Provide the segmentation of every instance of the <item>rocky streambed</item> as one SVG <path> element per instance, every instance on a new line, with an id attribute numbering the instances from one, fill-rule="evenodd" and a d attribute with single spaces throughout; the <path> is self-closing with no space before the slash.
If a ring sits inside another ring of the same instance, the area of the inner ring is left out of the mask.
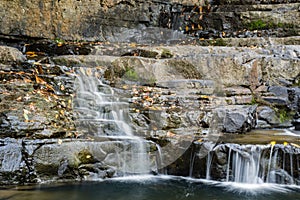
<path id="1" fill-rule="evenodd" d="M 2 46 L 1 51 L 1 184 L 13 184 L 36 183 L 43 181 L 59 181 L 104 178 L 122 175 L 120 164 L 120 155 L 125 151 L 131 152 L 131 144 L 126 140 L 111 139 L 109 131 L 100 136 L 91 127 L 87 133 L 78 122 L 79 113 L 74 110 L 78 101 L 76 83 L 79 74 L 83 73 L 88 77 L 101 80 L 113 89 L 119 101 L 128 102 L 128 110 L 129 122 L 135 134 L 145 139 L 152 163 L 150 171 L 157 173 L 166 172 L 170 174 L 201 177 L 206 177 L 207 156 L 215 152 L 218 159 L 228 160 L 228 150 L 222 144 L 242 144 L 269 145 L 273 141 L 290 148 L 286 151 L 293 156 L 294 166 L 298 161 L 298 148 L 299 141 L 297 133 L 287 134 L 282 131 L 270 134 L 248 131 L 260 129 L 289 129 L 293 127 L 291 123 L 299 105 L 299 45 L 286 45 L 281 42 L 268 46 L 252 47 L 219 47 L 190 45 L 154 46 L 121 43 L 115 44 L 100 43 L 96 44 L 77 44 L 77 49 L 88 49 L 88 55 L 73 55 L 45 56 L 46 52 L 40 52 L 32 47 L 46 45 L 42 44 L 29 46 L 23 53 L 14 48 Z M 225 180 L 226 162 L 221 171 L 212 174 L 216 180 Z M 197 166 L 199 161 L 201 172 L 191 171 L 191 165 Z M 75 48 L 66 44 L 57 44 L 57 48 Z M 194 154 L 203 160 L 190 162 Z M 112 125 L 104 128 L 114 130 Z M 298 40 L 296 37 L 283 40 Z M 298 171 L 293 171 L 295 178 Z M 215 150 L 220 148 L 225 150 Z"/>
<path id="2" fill-rule="evenodd" d="M 265 182 L 285 184 L 299 184 L 299 133 L 293 129 L 295 120 L 299 120 L 300 106 L 300 75 L 299 20 L 292 20 L 299 17 L 299 1 L 246 2 L 232 1 L 187 2 L 169 1 L 103 1 L 86 3 L 80 0 L 74 3 L 45 1 L 38 3 L 13 1 L 0 3 L 7 17 L 1 17 L 0 45 L 0 184 L 4 185 L 49 182 L 91 180 L 134 174 L 128 169 L 136 156 L 142 161 L 147 154 L 149 167 L 145 173 L 163 173 L 224 181 L 248 182 L 253 179 L 256 183 Z M 124 124 L 130 124 L 130 134 L 120 137 L 119 132 L 129 132 Z M 128 10 L 134 13 L 135 20 L 128 16 Z"/>

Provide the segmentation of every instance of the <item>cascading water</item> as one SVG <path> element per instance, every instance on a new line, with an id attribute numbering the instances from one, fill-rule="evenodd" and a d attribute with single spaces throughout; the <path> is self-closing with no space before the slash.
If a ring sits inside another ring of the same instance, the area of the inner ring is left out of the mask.
<path id="1" fill-rule="evenodd" d="M 148 145 L 146 141 L 141 138 L 134 135 L 132 130 L 128 123 L 129 119 L 128 112 L 129 107 L 127 101 L 122 101 L 120 97 L 115 94 L 115 90 L 101 81 L 99 75 L 95 69 L 87 68 L 80 68 L 77 70 L 76 89 L 76 95 L 74 99 L 74 110 L 78 113 L 77 126 L 80 131 L 87 135 L 96 138 L 108 139 L 108 142 L 119 141 L 110 145 L 117 145 L 115 149 L 118 149 L 120 144 L 123 150 L 116 153 L 116 158 L 114 158 L 118 163 L 120 173 L 127 175 L 130 174 L 142 174 L 149 173 L 151 170 L 150 161 L 148 153 Z"/>
<path id="2" fill-rule="evenodd" d="M 229 144 L 221 144 L 216 146 L 208 155 L 206 161 L 206 172 L 204 175 L 206 179 L 226 181 L 227 182 L 231 182 L 253 184 L 269 183 L 284 184 L 299 184 L 297 181 L 299 177 L 300 173 L 298 166 L 295 162 L 299 160 L 299 149 L 295 148 L 291 145 L 276 144 L 262 145 L 240 145 L 227 143 Z M 211 175 L 214 171 L 218 171 L 218 177 Z M 224 162 L 228 161 L 222 165 L 220 163 Z"/>

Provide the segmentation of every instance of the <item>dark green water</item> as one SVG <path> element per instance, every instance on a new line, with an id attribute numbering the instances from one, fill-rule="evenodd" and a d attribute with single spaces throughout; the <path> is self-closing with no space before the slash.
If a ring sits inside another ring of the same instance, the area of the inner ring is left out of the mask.
<path id="1" fill-rule="evenodd" d="M 82 200 L 156 200 L 228 200 L 300 200 L 300 188 L 293 186 L 288 187 L 284 186 L 267 184 L 257 185 L 248 185 L 211 182 L 203 180 L 199 180 L 182 178 L 178 178 L 167 176 L 158 177 L 148 176 L 141 176 L 143 177 L 120 178 L 111 180 L 72 184 L 54 185 L 49 185 L 45 184 L 36 186 L 29 188 L 22 188 L 0 189 L 0 199 L 23 200 Z"/>

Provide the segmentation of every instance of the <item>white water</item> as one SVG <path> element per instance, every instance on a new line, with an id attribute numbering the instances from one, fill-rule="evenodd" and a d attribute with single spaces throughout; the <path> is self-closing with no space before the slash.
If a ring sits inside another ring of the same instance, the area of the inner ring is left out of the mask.
<path id="1" fill-rule="evenodd" d="M 227 148 L 227 161 L 226 168 L 223 168 L 223 172 L 225 176 L 223 181 L 234 183 L 251 184 L 258 185 L 254 187 L 259 187 L 259 185 L 267 183 L 278 184 L 284 184 L 291 185 L 295 184 L 294 180 L 295 170 L 294 165 L 298 166 L 298 163 L 294 163 L 293 158 L 293 149 L 291 146 L 275 145 L 248 145 L 228 144 L 224 144 L 221 149 Z M 212 177 L 210 175 L 212 170 L 216 167 L 214 162 L 212 164 L 213 157 L 216 156 L 214 151 L 218 148 L 216 147 L 207 155 L 206 162 L 206 180 L 212 180 Z M 297 162 L 298 156 L 296 160 Z"/>
<path id="2" fill-rule="evenodd" d="M 129 118 L 128 112 L 129 108 L 128 102 L 121 101 L 120 97 L 115 93 L 114 89 L 102 82 L 98 77 L 96 70 L 89 68 L 79 68 L 77 72 L 78 73 L 76 81 L 76 95 L 74 99 L 74 110 L 78 112 L 77 128 L 89 136 L 117 140 L 122 140 L 123 145 L 123 151 L 119 152 L 116 150 L 116 156 L 115 158 L 119 164 L 119 171 L 125 175 L 130 174 L 144 174 L 150 172 L 150 163 L 148 153 L 148 146 L 146 141 L 139 137 L 135 136 L 128 122 Z M 116 145 L 115 149 L 119 149 Z"/>

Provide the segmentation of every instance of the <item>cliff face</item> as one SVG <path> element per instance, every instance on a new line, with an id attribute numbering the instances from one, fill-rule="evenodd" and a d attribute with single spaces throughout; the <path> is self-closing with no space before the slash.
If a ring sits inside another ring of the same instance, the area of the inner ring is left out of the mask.
<path id="1" fill-rule="evenodd" d="M 159 22 L 159 13 L 162 6 L 171 3 L 164 1 L 147 1 L 125 0 L 94 0 L 90 1 L 84 0 L 76 1 L 72 0 L 62 1 L 58 0 L 34 1 L 29 0 L 25 1 L 13 0 L 15 1 L 1 1 L 0 5 L 2 10 L 1 15 L 1 33 L 7 35 L 15 35 L 42 38 L 59 38 L 67 40 L 104 40 L 108 37 L 113 37 L 115 33 L 125 31 L 131 28 L 142 28 L 148 25 L 158 26 Z"/>
<path id="2" fill-rule="evenodd" d="M 17 0 L 10 1 L 6 0 L 0 2 L 1 11 L 0 16 L 0 34 L 24 37 L 45 38 L 53 39 L 58 38 L 66 40 L 81 40 L 116 41 L 125 42 L 132 41 L 139 42 L 148 37 L 147 41 L 162 43 L 173 38 L 183 37 L 178 35 L 174 36 L 165 30 L 159 30 L 158 27 L 166 29 L 171 29 L 192 34 L 201 37 L 249 37 L 249 33 L 244 35 L 243 29 L 255 29 L 270 28 L 272 34 L 284 36 L 291 35 L 297 35 L 299 32 L 299 9 L 300 5 L 298 0 L 286 2 L 279 1 L 272 1 L 272 5 L 267 1 L 259 1 L 258 4 L 251 1 L 195 1 L 191 0 L 187 1 L 158 1 L 150 0 L 146 1 L 132 0 L 82 0 L 78 1 L 72 0 L 63 1 L 57 0 L 34 1 L 30 0 L 23 1 Z M 255 33 L 259 36 L 269 33 Z M 163 36 L 159 33 L 166 31 Z M 135 38 L 141 37 L 139 40 Z"/>

